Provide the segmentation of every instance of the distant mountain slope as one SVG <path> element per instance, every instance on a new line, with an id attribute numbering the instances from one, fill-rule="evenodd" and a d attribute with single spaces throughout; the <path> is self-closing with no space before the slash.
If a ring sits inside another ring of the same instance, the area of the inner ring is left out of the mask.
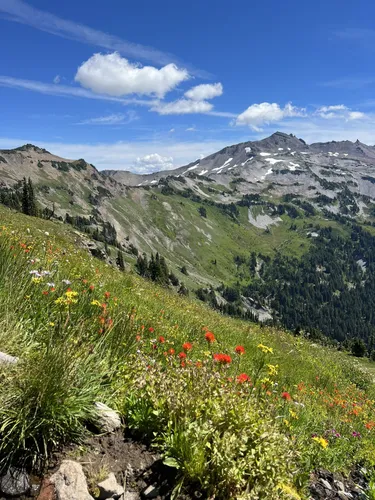
<path id="1" fill-rule="evenodd" d="M 359 288 L 366 285 L 368 290 L 373 290 L 373 268 L 367 265 L 373 259 L 371 238 L 365 236 L 375 234 L 375 147 L 349 141 L 309 144 L 295 136 L 277 132 L 268 138 L 229 146 L 211 155 L 174 170 L 142 175 L 124 171 L 99 171 L 85 160 L 67 160 L 30 144 L 11 150 L 0 150 L 0 193 L 12 191 L 23 177 L 31 177 L 41 206 L 53 209 L 53 217 L 65 220 L 102 241 L 102 252 L 111 252 L 103 244 L 115 245 L 124 251 L 127 263 L 134 264 L 137 254 L 159 252 L 166 260 L 169 267 L 190 290 L 199 289 L 200 298 L 229 311 L 249 310 L 263 319 L 280 318 L 290 329 L 295 325 L 315 326 L 340 338 L 360 328 L 368 342 L 375 331 L 371 315 L 358 314 L 355 320 L 349 306 L 351 302 L 361 300 L 365 308 L 371 305 Z M 337 256 L 334 274 L 323 275 L 325 246 L 335 247 Z M 296 290 L 303 290 L 305 279 L 315 292 L 307 291 L 308 308 L 302 299 L 297 302 L 290 298 Z M 346 310 L 337 322 L 331 303 Z M 362 281 L 358 262 L 369 270 Z M 115 264 L 114 250 L 107 260 Z M 336 327 L 325 325 L 328 316 Z M 320 299 L 324 297 L 324 307 L 320 310 Z M 340 245 L 347 250 L 339 252 Z M 284 292 L 290 297 L 284 301 Z M 294 280 L 294 287 L 287 285 Z"/>

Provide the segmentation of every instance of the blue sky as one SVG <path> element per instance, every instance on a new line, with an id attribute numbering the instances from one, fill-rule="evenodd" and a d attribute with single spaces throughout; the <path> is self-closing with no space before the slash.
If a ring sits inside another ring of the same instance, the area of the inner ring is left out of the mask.
<path id="1" fill-rule="evenodd" d="M 83 157 L 100 168 L 116 168 L 144 172 L 180 166 L 233 143 L 264 137 L 277 130 L 293 133 L 309 142 L 349 139 L 375 144 L 375 73 L 372 68 L 375 50 L 375 5 L 372 1 L 332 0 L 310 2 L 269 0 L 268 2 L 193 0 L 185 4 L 169 0 L 125 2 L 121 0 L 106 2 L 73 1 L 57 2 L 42 0 L 0 0 L 0 29 L 2 41 L 0 48 L 0 148 L 10 148 L 29 142 L 45 147 L 55 153 L 68 158 Z"/>

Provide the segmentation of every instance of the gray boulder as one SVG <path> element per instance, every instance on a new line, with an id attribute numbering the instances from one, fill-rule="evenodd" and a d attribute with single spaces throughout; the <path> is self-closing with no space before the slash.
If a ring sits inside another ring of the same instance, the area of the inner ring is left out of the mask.
<path id="1" fill-rule="evenodd" d="M 98 428 L 101 432 L 110 433 L 121 427 L 121 420 L 117 412 L 112 409 L 103 403 L 99 402 L 95 402 L 94 404 L 97 412 L 97 418 L 95 423 Z"/>
<path id="2" fill-rule="evenodd" d="M 14 357 L 2 352 L 0 352 L 0 365 L 3 364 L 15 364 L 18 362 L 18 358 L 16 357 Z"/>
<path id="3" fill-rule="evenodd" d="M 111 499 L 109 498 L 117 499 L 124 494 L 124 488 L 120 485 L 118 483 L 114 474 L 115 473 L 110 473 L 107 479 L 103 481 L 97 485 L 100 493 L 98 498 L 100 500 Z"/>
<path id="4" fill-rule="evenodd" d="M 93 497 L 89 494 L 86 479 L 81 465 L 74 461 L 68 460 L 64 460 L 61 464 L 57 472 L 52 475 L 50 479 L 50 483 L 54 484 L 57 500 L 93 500 Z"/>
<path id="5" fill-rule="evenodd" d="M 0 491 L 4 494 L 10 496 L 20 496 L 25 494 L 29 491 L 31 486 L 30 483 L 29 478 L 25 471 L 18 469 L 14 467 L 10 467 L 4 475 L 0 477 Z"/>

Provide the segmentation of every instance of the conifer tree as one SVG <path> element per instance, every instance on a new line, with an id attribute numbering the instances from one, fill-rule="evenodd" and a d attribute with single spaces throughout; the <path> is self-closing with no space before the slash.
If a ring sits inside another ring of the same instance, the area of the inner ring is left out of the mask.
<path id="1" fill-rule="evenodd" d="M 116 263 L 118 267 L 121 271 L 124 271 L 125 269 L 125 265 L 122 251 L 120 250 L 118 250 L 118 254 L 117 256 Z"/>

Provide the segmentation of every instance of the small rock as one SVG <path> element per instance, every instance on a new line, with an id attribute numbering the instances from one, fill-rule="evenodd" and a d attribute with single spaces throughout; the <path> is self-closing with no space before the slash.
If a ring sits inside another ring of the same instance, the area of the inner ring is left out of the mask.
<path id="1" fill-rule="evenodd" d="M 341 481 L 337 480 L 334 481 L 334 482 L 337 487 L 339 491 L 345 491 L 345 487 L 343 483 Z"/>
<path id="2" fill-rule="evenodd" d="M 121 427 L 121 420 L 117 412 L 112 409 L 103 403 L 99 402 L 95 402 L 94 404 L 97 411 L 97 419 L 96 424 L 101 432 L 110 433 Z"/>
<path id="3" fill-rule="evenodd" d="M 125 492 L 121 500 L 140 500 L 138 493 L 134 492 Z"/>
<path id="4" fill-rule="evenodd" d="M 57 472 L 52 475 L 49 481 L 54 484 L 57 498 L 57 500 L 93 500 L 93 497 L 89 494 L 85 476 L 82 467 L 79 463 L 69 460 L 64 460 L 61 464 Z"/>
<path id="5" fill-rule="evenodd" d="M 97 485 L 100 491 L 99 500 L 103 500 L 111 498 L 115 498 L 116 499 L 120 497 L 124 492 L 124 488 L 120 485 L 118 483 L 114 474 L 115 473 L 110 473 L 107 479 L 103 481 Z"/>
<path id="6" fill-rule="evenodd" d="M 0 364 L 15 364 L 18 362 L 18 358 L 16 357 L 14 357 L 2 352 L 0 352 Z"/>
<path id="7" fill-rule="evenodd" d="M 25 494 L 29 491 L 31 486 L 30 483 L 29 478 L 25 471 L 18 469 L 14 467 L 10 467 L 6 473 L 0 479 L 0 490 L 3 494 L 11 496 L 20 496 Z"/>
<path id="8" fill-rule="evenodd" d="M 319 481 L 326 489 L 331 490 L 332 490 L 332 486 L 330 484 L 326 479 L 320 478 Z"/>
<path id="9" fill-rule="evenodd" d="M 343 491 L 340 491 L 337 493 L 340 498 L 340 499 L 345 500 L 347 500 L 353 498 L 353 495 L 351 493 Z"/>
<path id="10" fill-rule="evenodd" d="M 44 479 L 41 486 L 40 490 L 39 495 L 36 500 L 53 500 L 54 498 L 55 489 L 53 484 L 47 479 Z"/>
<path id="11" fill-rule="evenodd" d="M 142 493 L 142 495 L 143 497 L 148 499 L 155 498 L 159 495 L 159 489 L 151 485 L 150 484 Z"/>

